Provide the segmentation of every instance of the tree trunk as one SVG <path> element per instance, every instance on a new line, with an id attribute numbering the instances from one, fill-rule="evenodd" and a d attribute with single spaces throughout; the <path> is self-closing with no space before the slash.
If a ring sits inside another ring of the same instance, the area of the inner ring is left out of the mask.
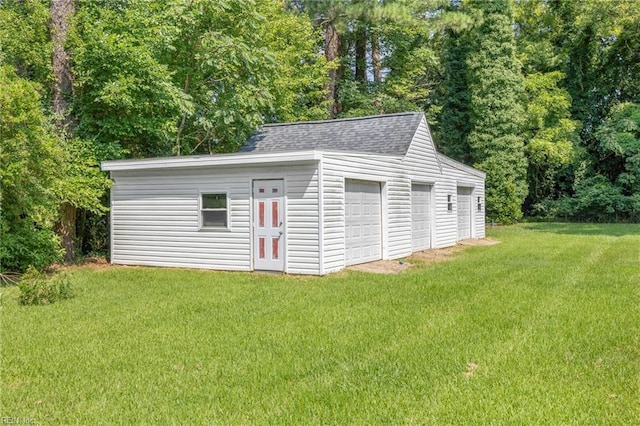
<path id="1" fill-rule="evenodd" d="M 382 68 L 380 48 L 379 40 L 377 34 L 373 33 L 371 35 L 372 66 L 373 70 L 373 79 L 376 84 L 382 82 Z"/>
<path id="2" fill-rule="evenodd" d="M 74 13 L 74 7 L 73 0 L 52 0 L 50 8 L 51 16 L 51 35 L 53 46 L 53 55 L 52 60 L 54 80 L 52 89 L 53 99 L 53 111 L 56 116 L 56 124 L 60 130 L 70 133 L 73 129 L 68 128 L 72 123 L 68 116 L 68 104 L 67 97 L 72 93 L 73 87 L 73 78 L 68 53 L 65 49 L 69 19 Z"/>
<path id="3" fill-rule="evenodd" d="M 52 63 L 54 80 L 52 90 L 52 105 L 55 116 L 55 123 L 61 137 L 69 138 L 73 136 L 74 121 L 69 114 L 69 105 L 67 97 L 71 95 L 73 90 L 73 77 L 68 53 L 65 49 L 69 22 L 74 13 L 74 5 L 73 0 L 51 0 L 50 10 L 51 16 L 51 36 L 53 47 Z M 75 257 L 74 244 L 76 233 L 76 208 L 67 202 L 61 206 L 61 216 L 57 228 L 57 232 L 61 238 L 61 242 L 65 252 L 64 261 L 70 261 Z"/>
<path id="4" fill-rule="evenodd" d="M 341 64 L 336 64 L 337 66 L 329 71 L 329 80 L 327 84 L 326 98 L 329 102 L 328 109 L 329 118 L 335 118 L 340 111 L 337 86 L 341 72 L 340 70 Z M 332 21 L 326 23 L 325 36 L 325 57 L 328 62 L 335 61 L 339 61 L 340 37 Z"/>
<path id="5" fill-rule="evenodd" d="M 363 24 L 358 24 L 355 36 L 355 77 L 357 82 L 366 83 L 367 79 L 367 64 L 366 60 L 367 48 L 367 33 L 366 28 Z"/>
<path id="6" fill-rule="evenodd" d="M 67 263 L 75 258 L 75 252 L 74 245 L 76 237 L 76 217 L 77 211 L 76 207 L 68 203 L 64 203 L 61 208 L 59 221 L 57 225 L 56 233 L 61 237 L 61 242 L 62 246 L 65 251 L 64 259 Z"/>

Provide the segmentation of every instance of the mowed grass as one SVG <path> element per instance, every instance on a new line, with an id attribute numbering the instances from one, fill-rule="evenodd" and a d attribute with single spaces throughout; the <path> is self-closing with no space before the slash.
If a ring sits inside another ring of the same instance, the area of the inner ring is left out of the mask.
<path id="1" fill-rule="evenodd" d="M 448 261 L 414 268 L 395 276 L 345 272 L 323 277 L 307 277 L 133 267 L 79 268 L 72 272 L 77 297 L 49 306 L 19 307 L 16 288 L 2 288 L 1 337 L 1 416 L 28 418 L 40 423 L 121 424 L 488 424 L 640 424 L 640 225 L 527 224 L 490 230 L 489 236 L 502 242 L 496 246 L 467 248 Z"/>

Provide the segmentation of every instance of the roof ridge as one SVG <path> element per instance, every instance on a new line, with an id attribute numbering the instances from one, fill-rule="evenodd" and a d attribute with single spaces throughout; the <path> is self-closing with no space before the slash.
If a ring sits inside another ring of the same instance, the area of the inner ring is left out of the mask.
<path id="1" fill-rule="evenodd" d="M 409 116 L 424 115 L 424 113 L 416 111 L 417 112 L 407 112 L 386 114 L 382 114 L 358 117 L 354 117 L 335 119 L 308 121 L 287 122 L 281 123 L 274 123 L 264 124 L 259 127 L 267 127 L 290 126 L 308 124 L 327 124 L 334 123 L 351 121 L 368 120 L 372 119 L 392 117 L 403 116 Z"/>

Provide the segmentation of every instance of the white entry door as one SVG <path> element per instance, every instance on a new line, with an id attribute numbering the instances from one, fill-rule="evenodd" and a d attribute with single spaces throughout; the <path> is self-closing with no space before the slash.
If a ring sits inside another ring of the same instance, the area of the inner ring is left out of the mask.
<path id="1" fill-rule="evenodd" d="M 412 184 L 411 190 L 412 218 L 412 251 L 418 251 L 431 248 L 431 186 L 424 184 Z"/>
<path id="2" fill-rule="evenodd" d="M 345 259 L 346 265 L 351 265 L 382 259 L 382 236 L 381 227 L 382 223 L 381 210 L 381 188 L 379 182 L 352 180 L 346 180 L 345 205 Z"/>
<path id="3" fill-rule="evenodd" d="M 471 199 L 472 188 L 464 187 L 457 187 L 457 207 L 458 229 L 458 240 L 462 240 L 471 238 L 471 222 L 472 218 Z"/>
<path id="4" fill-rule="evenodd" d="M 284 231 L 285 227 L 284 206 L 284 180 L 255 180 L 253 184 L 254 205 L 253 216 L 254 251 L 254 269 L 261 270 L 284 271 Z"/>

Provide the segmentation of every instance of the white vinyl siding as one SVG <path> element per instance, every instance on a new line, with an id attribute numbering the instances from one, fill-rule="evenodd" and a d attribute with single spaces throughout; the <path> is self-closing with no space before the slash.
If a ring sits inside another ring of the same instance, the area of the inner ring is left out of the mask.
<path id="1" fill-rule="evenodd" d="M 403 161 L 403 167 L 413 181 L 428 182 L 434 182 L 439 181 L 442 176 L 442 171 L 439 157 L 432 139 L 429 128 L 425 119 L 423 117 L 415 133 L 413 140 Z"/>
<path id="2" fill-rule="evenodd" d="M 416 132 L 412 143 L 404 159 L 404 166 L 409 174 L 411 180 L 417 182 L 433 182 L 432 190 L 434 194 L 435 205 L 433 205 L 435 221 L 433 225 L 432 248 L 440 248 L 455 245 L 457 237 L 457 222 L 455 214 L 455 206 L 451 212 L 447 210 L 448 196 L 452 196 L 452 202 L 455 203 L 456 181 L 455 177 L 448 174 L 439 160 L 440 156 L 437 152 L 426 120 L 423 118 Z"/>
<path id="3" fill-rule="evenodd" d="M 318 196 L 317 163 L 306 167 L 294 168 L 285 174 L 285 206 L 286 212 L 285 221 L 286 225 L 285 236 L 286 245 L 285 262 L 285 272 L 301 274 L 319 274 L 319 217 Z M 285 166 L 278 170 L 288 170 Z"/>
<path id="4" fill-rule="evenodd" d="M 470 189 L 470 199 L 477 201 L 477 197 L 481 197 L 483 208 L 481 212 L 477 212 L 477 203 L 471 202 L 472 212 L 471 210 L 472 220 L 470 234 L 470 238 L 485 238 L 485 220 L 484 203 L 485 193 L 484 186 L 485 182 L 483 173 L 445 157 L 441 157 L 442 168 L 445 173 L 452 181 L 451 193 L 457 194 L 457 187 L 466 187 Z M 453 214 L 456 225 L 455 234 L 457 237 L 457 214 Z"/>
<path id="5" fill-rule="evenodd" d="M 201 183 L 189 182 L 189 176 L 152 176 L 137 177 L 134 173 L 113 173 L 117 183 L 112 190 L 111 206 L 113 217 L 112 262 L 125 264 L 190 267 L 210 267 L 218 269 L 232 269 L 249 270 L 248 245 L 243 243 L 244 237 L 248 238 L 248 206 L 246 190 L 241 183 L 228 179 L 216 180 L 222 186 L 201 188 Z M 201 233 L 199 223 L 199 198 L 201 189 L 205 191 L 228 191 L 236 196 L 230 206 L 230 220 L 235 228 L 233 232 L 226 229 L 213 229 Z"/>
<path id="6" fill-rule="evenodd" d="M 435 214 L 434 235 L 432 235 L 433 248 L 440 248 L 456 245 L 458 233 L 456 208 L 457 190 L 459 182 L 473 185 L 473 196 L 481 196 L 484 201 L 484 173 L 456 162 L 438 153 L 433 142 L 427 121 L 423 118 L 415 134 L 411 145 L 404 159 L 403 163 L 412 181 L 423 182 L 434 182 L 433 187 L 435 203 Z M 474 214 L 473 233 L 472 238 L 484 238 L 484 210 L 481 214 Z M 451 196 L 453 211 L 447 210 L 448 196 Z"/>
<path id="7" fill-rule="evenodd" d="M 401 167 L 402 161 L 401 157 L 366 154 L 324 152 L 323 157 L 323 200 L 324 264 L 326 273 L 339 270 L 346 266 L 345 253 L 345 179 L 354 179 L 380 182 L 382 187 L 382 259 L 392 259 L 408 256 L 411 252 L 411 223 L 410 182 Z"/>
<path id="8" fill-rule="evenodd" d="M 111 171 L 116 184 L 112 187 L 112 262 L 121 264 L 188 267 L 227 270 L 251 270 L 251 183 L 254 178 L 283 178 L 285 182 L 286 200 L 286 237 L 285 269 L 289 273 L 319 274 L 317 180 L 316 163 L 307 165 L 271 167 L 217 167 L 213 169 L 185 169 L 130 171 Z M 200 230 L 200 197 L 202 193 L 228 193 L 229 229 L 212 228 Z"/>

